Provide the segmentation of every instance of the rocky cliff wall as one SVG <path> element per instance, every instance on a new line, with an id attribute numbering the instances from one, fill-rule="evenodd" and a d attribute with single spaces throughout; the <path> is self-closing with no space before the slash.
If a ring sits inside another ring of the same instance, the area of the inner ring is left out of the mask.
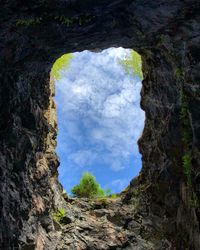
<path id="1" fill-rule="evenodd" d="M 117 46 L 135 49 L 142 55 L 144 76 L 141 105 L 146 114 L 145 128 L 139 143 L 143 164 L 141 174 L 137 179 L 132 181 L 123 201 L 130 204 L 135 194 L 135 186 L 140 187 L 138 212 L 144 216 L 151 218 L 155 216 L 162 218 L 162 230 L 176 249 L 200 249 L 199 227 L 200 141 L 200 123 L 199 60 L 200 56 L 199 35 L 200 30 L 199 17 L 200 6 L 198 1 L 159 0 L 155 1 L 140 0 L 98 1 L 33 1 L 9 1 L 4 0 L 0 12 L 0 21 L 1 25 L 0 34 L 0 77 L 1 81 L 0 90 L 0 188 L 0 235 L 1 249 L 56 249 L 55 236 L 58 241 L 59 237 L 51 217 L 52 211 L 63 204 L 61 193 L 62 189 L 57 180 L 57 169 L 59 162 L 55 153 L 57 125 L 55 115 L 55 105 L 53 101 L 54 88 L 49 79 L 50 68 L 55 60 L 62 54 L 87 49 L 94 50 Z"/>

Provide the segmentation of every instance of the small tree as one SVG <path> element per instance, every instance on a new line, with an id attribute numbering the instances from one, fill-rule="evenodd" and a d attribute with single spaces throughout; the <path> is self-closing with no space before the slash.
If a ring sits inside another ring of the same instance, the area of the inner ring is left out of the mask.
<path id="1" fill-rule="evenodd" d="M 73 195 L 73 196 L 81 198 L 81 197 L 92 198 L 98 198 L 106 196 L 104 191 L 101 187 L 97 182 L 95 177 L 91 174 L 88 172 L 84 172 L 82 176 L 79 184 L 74 186 L 71 191 Z"/>

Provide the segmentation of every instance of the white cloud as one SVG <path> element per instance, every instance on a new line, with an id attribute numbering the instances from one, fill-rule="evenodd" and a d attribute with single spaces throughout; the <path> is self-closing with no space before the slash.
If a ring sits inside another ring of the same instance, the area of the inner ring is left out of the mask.
<path id="1" fill-rule="evenodd" d="M 95 159 L 96 157 L 96 153 L 92 152 L 94 151 L 88 150 L 80 150 L 76 151 L 76 152 L 69 155 L 69 161 L 71 161 L 76 165 L 81 168 L 85 167 L 86 165 L 86 167 L 92 163 Z"/>
<path id="2" fill-rule="evenodd" d="M 74 149 L 68 150 L 69 160 L 78 166 L 92 165 L 97 160 L 109 165 L 112 170 L 119 171 L 125 167 L 124 163 L 132 153 L 137 155 L 138 151 L 136 143 L 143 129 L 144 117 L 144 113 L 139 107 L 141 83 L 137 80 L 125 75 L 121 67 L 117 61 L 126 55 L 127 51 L 121 48 L 112 48 L 96 54 L 87 51 L 80 53 L 75 53 L 69 70 L 62 72 L 62 79 L 57 82 L 56 91 L 56 97 L 57 107 L 61 113 L 61 119 L 58 127 L 62 127 L 64 134 L 60 140 L 68 140 L 77 144 Z"/>
<path id="3" fill-rule="evenodd" d="M 114 180 L 110 183 L 107 185 L 112 188 L 110 189 L 113 189 L 119 192 L 125 188 L 126 188 L 128 180 L 126 179 L 116 179 Z"/>

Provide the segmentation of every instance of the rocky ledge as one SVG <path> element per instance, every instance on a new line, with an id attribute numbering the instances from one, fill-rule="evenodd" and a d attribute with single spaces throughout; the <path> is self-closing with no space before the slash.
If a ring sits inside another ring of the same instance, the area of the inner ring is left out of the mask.
<path id="1" fill-rule="evenodd" d="M 57 210 L 53 212 L 53 226 L 54 230 L 51 230 L 48 236 L 50 243 L 46 245 L 45 249 L 56 250 L 96 250 L 94 249 L 109 250 L 114 249 L 118 250 L 122 249 L 133 250 L 162 250 L 173 249 L 173 240 L 171 241 L 167 240 L 163 233 L 163 218 L 155 215 L 148 215 L 144 212 L 147 205 L 145 199 L 141 202 L 140 188 L 131 189 L 131 198 L 129 189 L 115 198 L 109 198 L 109 197 L 90 200 L 85 198 L 70 198 L 64 195 L 64 201 Z M 142 202 L 144 206 L 140 206 Z"/>

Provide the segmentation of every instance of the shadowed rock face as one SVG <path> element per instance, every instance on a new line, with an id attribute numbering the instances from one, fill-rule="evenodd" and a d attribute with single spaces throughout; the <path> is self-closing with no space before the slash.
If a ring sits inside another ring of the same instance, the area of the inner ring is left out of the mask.
<path id="1" fill-rule="evenodd" d="M 137 213 L 144 218 L 149 218 L 149 224 L 159 224 L 160 241 L 167 239 L 168 244 L 159 248 L 166 249 L 170 245 L 177 249 L 200 249 L 199 221 L 200 167 L 200 76 L 199 72 L 200 44 L 200 24 L 199 19 L 200 5 L 198 1 L 159 0 L 155 1 L 139 0 L 108 1 L 106 0 L 88 1 L 75 0 L 57 1 L 51 0 L 25 1 L 3 0 L 0 12 L 0 49 L 0 152 L 0 243 L 2 249 L 67 249 L 63 236 L 64 229 L 52 222 L 52 210 L 63 206 L 67 206 L 61 195 L 62 190 L 57 179 L 57 169 L 59 162 L 55 153 L 57 126 L 54 100 L 54 84 L 49 79 L 50 68 L 55 60 L 64 53 L 85 50 L 83 49 L 95 50 L 104 49 L 112 46 L 136 49 L 142 55 L 144 79 L 143 83 L 141 105 L 146 114 L 145 128 L 139 142 L 139 147 L 142 154 L 143 167 L 140 176 L 132 181 L 120 204 L 123 208 L 134 206 L 135 188 L 139 188 L 140 192 L 137 196 Z M 116 245 L 118 241 L 114 240 L 115 245 L 104 248 L 97 242 L 96 248 L 91 248 L 89 243 L 82 246 L 81 236 L 78 244 L 68 249 L 140 249 L 121 244 Z M 190 156 L 188 171 L 184 170 L 181 158 L 189 152 Z M 151 249 L 146 245 L 144 235 L 140 235 L 142 249 Z M 128 232 L 132 231 L 139 235 L 138 231 L 131 227 Z M 114 209 L 114 221 L 118 214 Z M 109 233 L 116 230 L 108 227 Z M 96 243 L 98 236 L 93 234 Z M 153 220 L 157 216 L 159 223 Z M 60 243 L 56 245 L 55 237 Z"/>

